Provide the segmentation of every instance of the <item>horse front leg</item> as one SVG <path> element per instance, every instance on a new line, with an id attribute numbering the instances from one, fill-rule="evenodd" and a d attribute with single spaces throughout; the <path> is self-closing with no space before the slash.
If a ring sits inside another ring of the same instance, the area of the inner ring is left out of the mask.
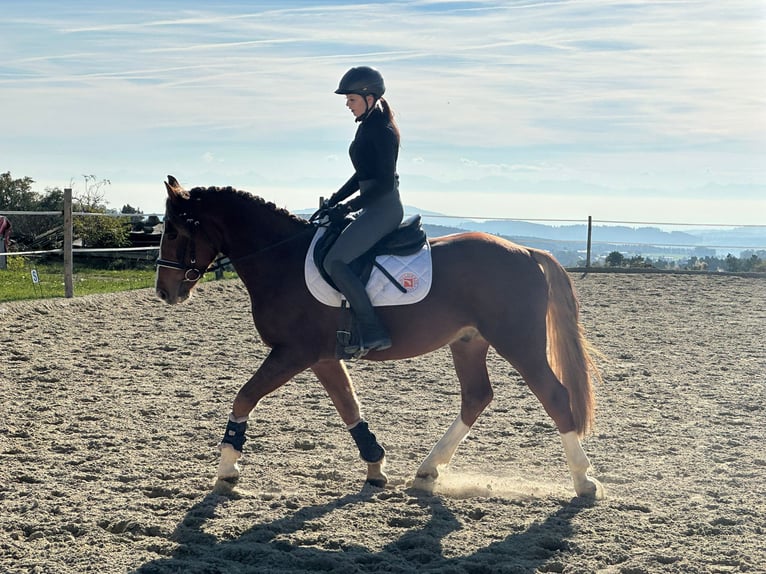
<path id="1" fill-rule="evenodd" d="M 247 422 L 250 414 L 260 399 L 282 386 L 294 376 L 303 371 L 309 366 L 310 361 L 297 359 L 301 355 L 292 350 L 275 346 L 252 377 L 241 388 L 235 398 L 223 438 L 219 446 L 221 454 L 218 470 L 218 479 L 235 483 L 241 474 L 238 462 L 242 455 L 246 439 Z"/>
<path id="2" fill-rule="evenodd" d="M 385 451 L 369 428 L 368 423 L 362 418 L 360 405 L 351 379 L 344 362 L 336 360 L 325 360 L 315 364 L 311 368 L 326 391 L 343 421 L 346 425 L 359 450 L 360 456 L 367 465 L 367 472 L 366 483 L 378 487 L 384 487 L 388 480 L 387 475 L 382 471 L 385 464 Z"/>

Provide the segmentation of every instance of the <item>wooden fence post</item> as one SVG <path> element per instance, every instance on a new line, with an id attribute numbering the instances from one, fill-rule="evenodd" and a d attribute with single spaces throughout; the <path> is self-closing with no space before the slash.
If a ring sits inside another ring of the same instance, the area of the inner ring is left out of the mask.
<path id="1" fill-rule="evenodd" d="M 0 216 L 0 270 L 7 270 L 7 257 L 5 256 L 6 250 L 6 242 L 10 237 L 11 228 L 10 221 L 3 216 Z"/>
<path id="2" fill-rule="evenodd" d="M 73 298 L 73 235 L 72 212 L 72 188 L 64 188 L 64 207 L 63 211 L 64 221 L 64 243 L 63 250 L 64 272 L 64 282 L 65 298 Z"/>
<path id="3" fill-rule="evenodd" d="M 591 245 L 592 223 L 592 216 L 588 216 L 587 240 L 586 257 L 586 269 L 590 268 L 591 260 Z"/>

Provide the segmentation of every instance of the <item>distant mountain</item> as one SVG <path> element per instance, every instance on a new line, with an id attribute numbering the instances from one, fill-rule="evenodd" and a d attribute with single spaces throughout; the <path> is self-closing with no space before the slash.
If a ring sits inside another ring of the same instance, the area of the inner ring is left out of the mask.
<path id="1" fill-rule="evenodd" d="M 720 245 L 727 245 L 736 246 L 753 249 L 766 249 L 766 227 L 739 227 L 728 230 L 716 229 L 699 229 L 690 231 L 689 234 L 693 236 L 698 243 L 709 246 Z"/>
<path id="2" fill-rule="evenodd" d="M 729 252 L 738 255 L 741 250 L 766 250 L 766 227 L 710 228 L 690 227 L 684 231 L 666 231 L 658 227 L 646 226 L 639 227 L 595 225 L 590 232 L 594 255 L 617 251 L 628 253 L 682 253 L 705 248 L 720 255 Z M 428 235 L 433 237 L 466 231 L 481 231 L 505 237 L 522 244 L 558 252 L 565 251 L 574 253 L 581 252 L 587 247 L 587 224 L 553 225 L 523 221 L 493 220 L 476 220 L 454 217 L 405 205 L 405 214 L 421 214 Z M 316 210 L 305 209 L 294 213 L 307 216 Z"/>
<path id="3" fill-rule="evenodd" d="M 744 227 L 729 229 L 701 229 L 690 227 L 688 231 L 666 231 L 656 227 L 602 226 L 596 225 L 591 229 L 592 242 L 622 244 L 634 246 L 647 245 L 663 247 L 701 247 L 743 249 L 766 249 L 766 227 Z M 424 215 L 424 223 L 456 229 L 481 231 L 512 238 L 533 238 L 564 242 L 586 242 L 588 229 L 586 224 L 561 225 L 551 225 L 520 221 L 504 221 L 500 220 L 484 221 Z"/>

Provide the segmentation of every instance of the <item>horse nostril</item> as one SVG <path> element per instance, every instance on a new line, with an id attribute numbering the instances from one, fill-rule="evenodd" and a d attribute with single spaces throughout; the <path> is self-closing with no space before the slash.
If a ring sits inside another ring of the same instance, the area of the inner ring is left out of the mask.
<path id="1" fill-rule="evenodd" d="M 163 301 L 167 301 L 168 296 L 166 291 L 163 289 L 159 289 L 159 287 L 156 291 L 157 296 Z"/>

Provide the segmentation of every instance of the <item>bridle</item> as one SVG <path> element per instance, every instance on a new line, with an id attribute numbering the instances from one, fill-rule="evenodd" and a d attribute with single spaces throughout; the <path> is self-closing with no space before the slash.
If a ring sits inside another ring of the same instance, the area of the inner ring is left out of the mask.
<path id="1" fill-rule="evenodd" d="M 186 217 L 186 223 L 190 225 L 190 237 L 184 251 L 181 261 L 186 261 L 188 251 L 188 264 L 161 258 L 156 259 L 156 266 L 180 270 L 184 271 L 184 281 L 193 282 L 200 280 L 205 273 L 209 271 L 214 271 L 223 267 L 229 263 L 228 258 L 224 256 L 220 256 L 215 260 L 214 264 L 203 269 L 196 266 L 196 244 L 194 236 L 195 232 L 200 228 L 200 220 L 189 216 L 186 212 L 178 216 L 182 217 Z"/>

